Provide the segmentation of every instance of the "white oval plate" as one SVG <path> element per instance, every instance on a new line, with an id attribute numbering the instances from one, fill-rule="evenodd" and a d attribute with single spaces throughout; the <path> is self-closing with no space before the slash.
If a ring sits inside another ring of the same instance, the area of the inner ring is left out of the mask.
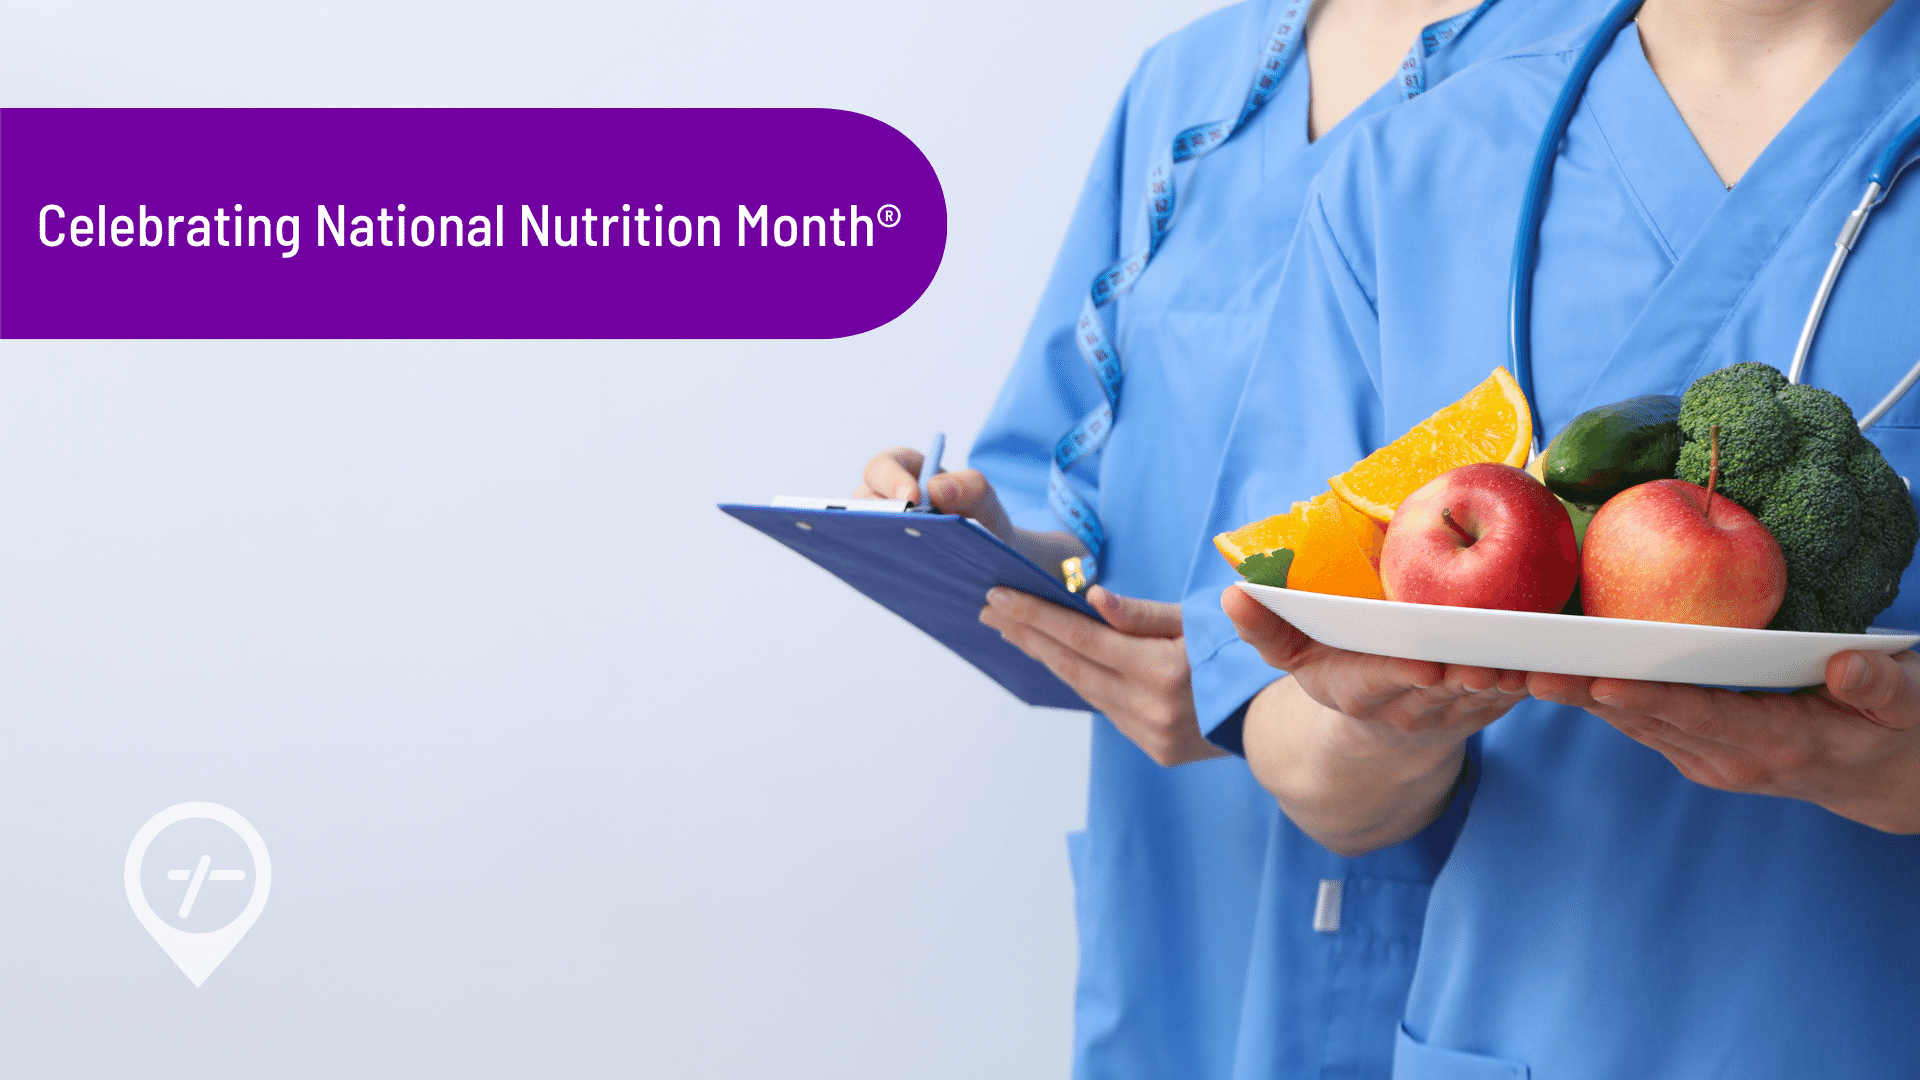
<path id="1" fill-rule="evenodd" d="M 1800 687 L 1824 683 L 1826 661 L 1837 652 L 1858 649 L 1893 654 L 1920 643 L 1920 633 L 1874 628 L 1861 635 L 1761 630 L 1406 603 L 1322 594 L 1240 582 L 1240 588 L 1313 639 L 1344 650 L 1455 664 L 1600 677 L 1744 687 Z"/>

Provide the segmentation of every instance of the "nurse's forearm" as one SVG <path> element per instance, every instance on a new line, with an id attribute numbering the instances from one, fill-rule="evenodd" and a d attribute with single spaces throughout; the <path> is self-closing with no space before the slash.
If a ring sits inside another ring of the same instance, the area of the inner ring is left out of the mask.
<path id="1" fill-rule="evenodd" d="M 1253 773 L 1297 826 L 1335 854 L 1353 857 L 1409 839 L 1442 815 L 1463 764 L 1466 735 L 1455 731 L 1406 733 L 1378 723 L 1364 723 L 1315 702 L 1290 676 L 1268 686 L 1250 704 L 1244 725 L 1244 750 Z"/>

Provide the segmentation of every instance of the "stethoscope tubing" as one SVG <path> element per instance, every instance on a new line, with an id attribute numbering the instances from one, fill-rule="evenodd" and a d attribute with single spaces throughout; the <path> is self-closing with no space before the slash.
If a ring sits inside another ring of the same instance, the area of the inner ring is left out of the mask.
<path id="1" fill-rule="evenodd" d="M 1827 304 L 1840 273 L 1882 191 L 1878 183 L 1870 182 L 1858 207 L 1849 215 L 1836 241 L 1834 253 L 1821 280 L 1796 345 L 1787 374 L 1789 384 L 1799 382 Z"/>
<path id="2" fill-rule="evenodd" d="M 1920 141 L 1920 117 L 1916 117 L 1892 139 L 1876 162 L 1868 181 L 1881 189 L 1881 199 L 1890 191 L 1899 174 L 1914 162 L 1901 163 Z"/>
<path id="3" fill-rule="evenodd" d="M 1825 310 L 1842 268 L 1864 229 L 1868 216 L 1887 196 L 1894 182 L 1911 162 L 1902 163 L 1920 140 L 1920 117 L 1916 117 L 1894 136 L 1871 170 L 1867 187 L 1860 202 L 1844 223 L 1835 243 L 1835 251 L 1822 278 L 1801 333 L 1788 373 L 1789 383 L 1799 382 Z M 1886 414 L 1920 379 L 1920 361 L 1916 361 L 1899 383 L 1857 422 L 1863 433 Z"/>
<path id="4" fill-rule="evenodd" d="M 1536 450 L 1544 441 L 1542 421 L 1534 400 L 1531 358 L 1530 311 L 1539 232 L 1544 215 L 1550 177 L 1569 124 L 1593 72 L 1615 38 L 1638 13 L 1645 0 L 1622 0 L 1607 16 L 1577 58 L 1551 113 L 1529 172 L 1511 264 L 1509 298 L 1509 367 L 1529 403 Z M 1865 194 L 1841 228 L 1834 253 L 1821 280 L 1796 345 L 1787 375 L 1789 382 L 1799 382 L 1837 280 L 1873 209 L 1885 200 L 1895 180 L 1914 162 L 1905 160 L 1920 141 L 1920 119 L 1916 117 L 1893 138 L 1873 166 Z M 1857 423 L 1862 432 L 1874 424 L 1920 380 L 1920 360 L 1915 363 L 1897 385 Z"/>
<path id="5" fill-rule="evenodd" d="M 1509 309 L 1509 366 L 1530 408 L 1535 450 L 1544 444 L 1543 424 L 1534 398 L 1531 359 L 1530 324 L 1533 272 L 1537 254 L 1538 237 L 1545 210 L 1547 187 L 1562 141 L 1592 73 L 1614 39 L 1639 11 L 1645 0 L 1622 0 L 1604 19 L 1598 31 L 1581 52 L 1554 105 L 1529 172 L 1510 270 Z"/>

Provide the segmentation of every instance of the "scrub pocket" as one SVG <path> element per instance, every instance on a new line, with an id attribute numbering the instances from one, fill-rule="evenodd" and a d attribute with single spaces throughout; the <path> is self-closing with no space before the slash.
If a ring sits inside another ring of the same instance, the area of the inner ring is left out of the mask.
<path id="1" fill-rule="evenodd" d="M 1403 1014 L 1415 966 L 1430 888 L 1426 883 L 1362 873 L 1347 874 L 1336 914 L 1325 1004 L 1327 1028 L 1321 1075 L 1331 1077 L 1386 1075 L 1393 1051 L 1389 1034 Z M 1316 911 L 1316 923 L 1328 913 Z"/>
<path id="2" fill-rule="evenodd" d="M 1524 1064 L 1507 1060 L 1429 1046 L 1414 1039 L 1403 1025 L 1399 1029 L 1392 1077 L 1396 1080 L 1530 1080 L 1530 1068 Z"/>

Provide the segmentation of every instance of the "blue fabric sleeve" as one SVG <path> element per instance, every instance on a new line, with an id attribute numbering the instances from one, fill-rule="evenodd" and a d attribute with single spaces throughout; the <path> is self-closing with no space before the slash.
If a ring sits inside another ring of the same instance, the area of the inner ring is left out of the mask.
<path id="1" fill-rule="evenodd" d="M 1039 305 L 1013 367 L 971 450 L 969 464 L 986 475 L 1015 525 L 1031 530 L 1058 530 L 1062 527 L 1047 502 L 1047 481 L 1053 445 L 1086 413 L 1105 401 L 1099 386 L 1079 352 L 1074 338 L 1082 304 L 1095 277 L 1118 260 L 1121 180 L 1124 163 L 1124 134 L 1131 84 L 1117 105 L 1097 153 Z M 1077 464 L 1069 478 L 1090 505 L 1097 505 L 1098 452 Z"/>
<path id="2" fill-rule="evenodd" d="M 1326 490 L 1327 478 L 1344 471 L 1374 445 L 1381 425 L 1379 400 L 1371 372 L 1377 371 L 1379 328 L 1374 304 L 1328 219 L 1318 191 L 1348 173 L 1340 168 L 1340 153 L 1318 181 L 1281 266 L 1270 321 L 1249 371 L 1216 479 L 1206 537 L 1279 513 Z M 1229 750 L 1238 747 L 1238 718 L 1249 699 L 1283 674 L 1268 665 L 1240 638 L 1220 607 L 1222 591 L 1240 578 L 1209 542 L 1198 547 L 1185 590 L 1183 612 L 1195 702 L 1202 731 Z"/>
<path id="3" fill-rule="evenodd" d="M 1202 730 L 1210 742 L 1238 756 L 1245 757 L 1243 734 L 1245 713 L 1252 697 L 1267 685 L 1286 674 L 1267 665 L 1253 649 L 1235 636 L 1230 643 L 1225 642 L 1205 659 L 1194 654 L 1193 611 L 1183 604 L 1196 713 Z M 1216 590 L 1211 603 L 1215 613 L 1220 613 L 1219 594 Z M 1231 633 L 1231 625 L 1221 613 L 1219 619 Z"/>

